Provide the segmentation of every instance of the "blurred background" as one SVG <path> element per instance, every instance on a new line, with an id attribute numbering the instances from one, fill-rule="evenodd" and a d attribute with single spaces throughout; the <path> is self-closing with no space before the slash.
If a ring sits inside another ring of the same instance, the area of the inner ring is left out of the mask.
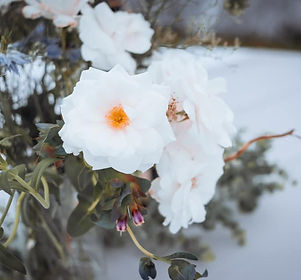
<path id="1" fill-rule="evenodd" d="M 300 49 L 301 45 L 301 23 L 300 19 L 301 7 L 301 2 L 297 0 L 290 0 L 286 1 L 276 0 L 267 0 L 265 1 L 255 0 L 249 1 L 237 1 L 249 6 L 244 11 L 242 15 L 237 18 L 230 17 L 225 10 L 215 26 L 216 32 L 223 37 L 231 39 L 238 37 L 240 38 L 244 46 L 257 46 L 276 48 Z"/>
<path id="2" fill-rule="evenodd" d="M 301 45 L 301 23 L 300 18 L 301 6 L 301 2 L 297 0 L 289 0 L 285 1 L 279 0 L 267 0 L 263 1 L 257 0 L 206 0 L 202 1 L 184 0 L 172 0 L 166 1 L 148 1 L 156 3 L 155 8 L 163 4 L 164 8 L 158 17 L 161 25 L 168 27 L 172 27 L 181 32 L 192 34 L 193 31 L 200 30 L 203 34 L 207 31 L 213 31 L 222 41 L 232 45 L 237 37 L 241 42 L 242 46 L 248 46 L 293 49 L 300 49 Z M 140 5 L 141 1 L 132 0 L 118 1 L 114 0 L 115 5 L 123 2 L 126 7 L 135 11 L 143 10 L 144 5 Z"/>

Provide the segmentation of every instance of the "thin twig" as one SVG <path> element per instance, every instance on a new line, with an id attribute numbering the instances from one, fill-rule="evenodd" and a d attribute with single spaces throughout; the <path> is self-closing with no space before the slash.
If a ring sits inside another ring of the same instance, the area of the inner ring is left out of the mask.
<path id="1" fill-rule="evenodd" d="M 19 183 L 37 200 L 38 200 L 41 205 L 46 209 L 48 209 L 50 206 L 49 191 L 49 187 L 47 182 L 45 178 L 42 175 L 41 180 L 43 185 L 44 191 L 44 198 L 34 189 L 25 181 L 19 176 L 13 173 L 10 173 L 18 183 Z"/>
<path id="2" fill-rule="evenodd" d="M 281 134 L 274 135 L 270 135 L 258 137 L 249 141 L 243 145 L 241 149 L 239 149 L 236 153 L 225 158 L 224 161 L 227 162 L 231 161 L 237 158 L 241 155 L 248 149 L 250 145 L 254 143 L 262 140 L 266 140 L 276 138 L 284 137 L 289 135 L 293 135 L 294 131 L 294 129 L 291 130 L 285 133 Z"/>
<path id="3" fill-rule="evenodd" d="M 4 247 L 8 247 L 8 245 L 12 242 L 16 235 L 19 224 L 21 212 L 21 207 L 23 199 L 25 198 L 26 194 L 25 192 L 22 192 L 19 197 L 17 202 L 16 213 L 16 217 L 14 222 L 14 226 L 11 234 L 7 240 L 3 245 Z"/>
<path id="4" fill-rule="evenodd" d="M 129 225 L 127 225 L 127 230 L 133 242 L 138 249 L 146 256 L 155 260 L 157 260 L 165 262 L 169 264 L 170 264 L 170 260 L 160 257 L 157 256 L 147 250 L 139 243 Z"/>
<path id="5" fill-rule="evenodd" d="M 98 196 L 94 202 L 93 200 L 93 202 L 87 210 L 87 213 L 88 215 L 91 214 L 96 207 L 100 201 L 102 197 L 102 193 L 99 195 Z"/>
<path id="6" fill-rule="evenodd" d="M 150 258 L 158 259 L 157 258 L 155 255 L 148 251 L 139 243 L 130 227 L 129 226 L 128 224 L 127 229 L 127 230 L 132 240 L 137 248 L 145 255 Z"/>

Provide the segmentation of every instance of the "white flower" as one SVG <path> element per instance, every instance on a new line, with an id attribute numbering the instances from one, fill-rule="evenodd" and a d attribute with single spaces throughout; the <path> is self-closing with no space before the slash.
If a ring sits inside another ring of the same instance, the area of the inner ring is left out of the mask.
<path id="1" fill-rule="evenodd" d="M 93 66 L 105 70 L 111 69 L 115 64 L 120 64 L 131 74 L 135 72 L 136 67 L 136 63 L 129 53 L 142 54 L 148 51 L 151 46 L 151 39 L 154 32 L 150 27 L 150 24 L 145 20 L 141 14 L 130 14 L 126 12 L 120 11 L 114 13 L 105 2 L 98 4 L 93 10 L 91 7 L 87 6 L 83 10 L 83 14 L 80 20 L 79 29 L 79 35 L 83 43 L 81 51 L 84 59 L 88 61 L 91 61 Z"/>
<path id="2" fill-rule="evenodd" d="M 75 27 L 77 24 L 77 19 L 76 17 L 82 7 L 87 4 L 88 0 L 63 0 L 65 1 L 59 0 L 25 0 L 28 5 L 23 8 L 23 13 L 25 17 L 33 19 L 40 17 L 44 17 L 48 19 L 52 19 L 54 23 L 57 27 L 63 27 L 70 26 Z"/>
<path id="3" fill-rule="evenodd" d="M 233 123 L 233 114 L 230 109 L 218 95 L 226 90 L 225 80 L 221 78 L 209 79 L 206 69 L 202 65 L 198 58 L 184 50 L 169 50 L 161 54 L 156 54 L 153 61 L 149 67 L 149 71 L 153 77 L 155 82 L 171 87 L 172 96 L 180 109 L 183 109 L 192 122 L 200 140 L 204 145 L 216 143 L 224 147 L 228 147 L 232 144 L 231 139 L 231 135 L 235 130 Z"/>
<path id="4" fill-rule="evenodd" d="M 216 146 L 215 150 L 212 149 L 208 152 L 205 147 L 201 147 L 194 137 L 194 133 L 191 128 L 187 128 L 189 121 L 176 125 L 176 133 L 177 141 L 169 144 L 164 152 L 160 162 L 157 166 L 157 170 L 159 177 L 153 181 L 150 193 L 159 203 L 159 211 L 165 218 L 164 225 L 168 225 L 171 232 L 176 234 L 182 227 L 186 228 L 193 223 L 200 223 L 204 221 L 206 215 L 205 206 L 212 198 L 214 194 L 216 183 L 223 172 L 223 148 Z"/>
<path id="5" fill-rule="evenodd" d="M 64 99 L 61 109 L 65 123 L 59 134 L 64 142 L 63 146 L 67 153 L 77 154 L 82 150 L 85 160 L 95 169 L 101 169 L 111 167 L 123 173 L 132 173 L 137 170 L 145 171 L 159 161 L 164 147 L 170 142 L 174 140 L 174 136 L 166 116 L 166 112 L 168 105 L 168 99 L 164 97 L 168 88 L 162 86 L 154 85 L 147 73 L 130 76 L 121 66 L 117 65 L 109 73 L 93 68 L 83 71 L 81 77 L 72 94 Z"/>

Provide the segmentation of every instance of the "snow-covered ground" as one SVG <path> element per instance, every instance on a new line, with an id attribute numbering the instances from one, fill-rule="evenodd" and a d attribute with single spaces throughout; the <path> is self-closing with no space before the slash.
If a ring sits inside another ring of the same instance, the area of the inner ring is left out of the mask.
<path id="1" fill-rule="evenodd" d="M 276 51 L 259 49 L 241 49 L 234 52 L 230 50 L 220 50 L 209 52 L 198 49 L 194 51 L 206 57 L 203 62 L 208 66 L 210 77 L 225 76 L 228 81 L 229 91 L 225 98 L 235 113 L 237 126 L 247 128 L 245 135 L 246 140 L 260 135 L 266 132 L 281 133 L 295 127 L 297 133 L 301 134 L 301 52 Z M 214 280 L 252 280 L 265 280 L 300 279 L 301 271 L 301 189 L 300 184 L 294 187 L 289 185 L 284 190 L 271 195 L 266 195 L 262 198 L 259 206 L 253 214 L 240 217 L 241 224 L 247 231 L 247 245 L 239 248 L 228 232 L 221 229 L 203 235 L 202 238 L 210 244 L 216 256 L 216 260 L 210 263 L 202 263 L 198 264 L 199 269 L 209 268 L 209 279 Z M 301 181 L 300 165 L 301 157 L 301 140 L 291 137 L 275 140 L 269 158 L 277 162 L 288 171 L 291 178 Z M 118 250 L 111 250 L 106 262 L 108 276 L 102 279 L 108 280 L 121 279 L 138 279 L 138 259 L 141 254 L 132 246 L 122 252 Z M 168 280 L 167 265 L 159 265 L 157 280 Z"/>

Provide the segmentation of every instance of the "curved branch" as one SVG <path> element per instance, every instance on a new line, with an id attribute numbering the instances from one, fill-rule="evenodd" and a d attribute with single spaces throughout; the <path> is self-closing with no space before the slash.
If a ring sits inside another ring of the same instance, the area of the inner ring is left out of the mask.
<path id="1" fill-rule="evenodd" d="M 24 192 L 22 192 L 19 197 L 17 202 L 16 213 L 16 217 L 14 223 L 13 229 L 11 234 L 7 240 L 3 245 L 5 247 L 6 247 L 12 242 L 15 237 L 19 224 L 21 212 L 21 208 L 22 202 L 26 195 L 26 193 Z"/>
<path id="2" fill-rule="evenodd" d="M 139 243 L 129 225 L 127 225 L 127 230 L 132 240 L 135 245 L 143 254 L 149 258 L 153 258 L 152 259 L 161 261 L 165 262 L 169 264 L 171 263 L 170 260 L 166 259 L 167 258 L 157 256 L 147 250 Z"/>
<path id="3" fill-rule="evenodd" d="M 21 184 L 36 200 L 38 200 L 41 205 L 46 209 L 48 209 L 50 206 L 49 193 L 49 189 L 48 184 L 45 178 L 42 175 L 41 180 L 43 185 L 44 191 L 44 198 L 34 189 L 25 181 L 19 176 L 15 174 L 11 173 L 15 180 Z"/>
<path id="4" fill-rule="evenodd" d="M 148 251 L 139 243 L 130 227 L 129 226 L 128 224 L 127 229 L 127 230 L 132 240 L 137 248 L 145 255 L 150 258 L 156 258 L 156 256 L 150 252 Z"/>
<path id="5" fill-rule="evenodd" d="M 236 153 L 225 158 L 224 159 L 225 162 L 228 162 L 233 160 L 237 158 L 241 155 L 248 149 L 250 145 L 254 143 L 262 140 L 266 140 L 275 138 L 279 138 L 284 137 L 289 135 L 293 135 L 294 131 L 294 129 L 282 134 L 271 135 L 261 136 L 251 140 L 244 144 Z"/>

